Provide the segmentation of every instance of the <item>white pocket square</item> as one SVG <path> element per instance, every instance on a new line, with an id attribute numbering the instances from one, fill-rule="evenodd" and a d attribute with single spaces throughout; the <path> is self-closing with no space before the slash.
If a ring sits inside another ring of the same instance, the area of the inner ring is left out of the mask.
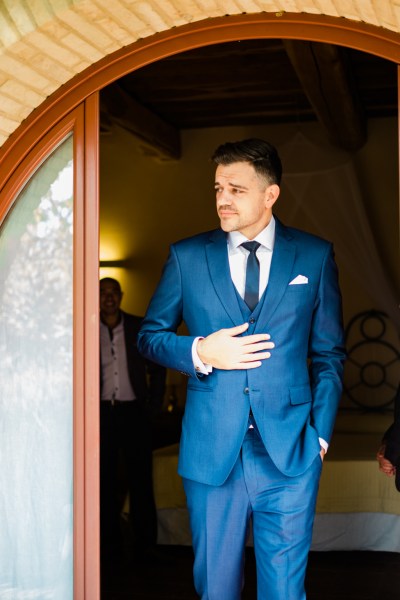
<path id="1" fill-rule="evenodd" d="M 297 275 L 289 284 L 289 285 L 308 284 L 308 279 L 306 276 L 302 275 Z"/>

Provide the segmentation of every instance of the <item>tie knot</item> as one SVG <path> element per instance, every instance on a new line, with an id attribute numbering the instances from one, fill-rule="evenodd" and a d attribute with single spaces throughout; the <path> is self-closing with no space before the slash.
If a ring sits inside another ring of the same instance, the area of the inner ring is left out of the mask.
<path id="1" fill-rule="evenodd" d="M 243 247 L 251 253 L 255 253 L 260 246 L 261 245 L 259 242 L 253 241 L 249 241 L 241 244 L 242 248 Z"/>

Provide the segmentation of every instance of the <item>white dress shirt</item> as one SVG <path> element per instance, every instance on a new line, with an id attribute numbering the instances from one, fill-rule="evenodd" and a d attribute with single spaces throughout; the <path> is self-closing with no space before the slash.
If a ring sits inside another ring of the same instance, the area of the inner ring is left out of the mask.
<path id="1" fill-rule="evenodd" d="M 101 400 L 107 400 L 130 401 L 135 400 L 135 395 L 130 381 L 128 369 L 123 321 L 122 316 L 120 323 L 111 330 L 104 323 L 100 321 L 100 337 L 102 377 Z"/>
<path id="2" fill-rule="evenodd" d="M 235 231 L 228 234 L 228 254 L 231 277 L 234 284 L 240 296 L 244 299 L 245 291 L 246 275 L 247 259 L 250 252 L 241 246 L 242 243 L 249 241 L 244 235 L 239 232 Z M 275 235 L 275 221 L 273 217 L 267 227 L 253 240 L 260 243 L 260 247 L 256 250 L 256 255 L 260 265 L 259 294 L 260 299 L 266 288 L 268 283 L 274 243 Z"/>

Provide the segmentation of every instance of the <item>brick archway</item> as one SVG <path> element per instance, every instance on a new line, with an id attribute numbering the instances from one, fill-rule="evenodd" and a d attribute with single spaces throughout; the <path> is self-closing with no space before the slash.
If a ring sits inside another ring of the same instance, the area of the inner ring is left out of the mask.
<path id="1" fill-rule="evenodd" d="M 140 40 L 149 40 L 158 33 L 176 31 L 182 27 L 207 22 L 228 15 L 235 18 L 266 16 L 270 23 L 284 22 L 287 18 L 298 19 L 299 26 L 306 16 L 317 18 L 325 17 L 361 26 L 365 24 L 373 26 L 384 35 L 395 37 L 400 31 L 400 16 L 396 0 L 375 0 L 348 4 L 348 0 L 336 0 L 335 4 L 327 0 L 308 0 L 306 12 L 302 0 L 295 0 L 290 3 L 291 14 L 285 12 L 286 0 L 242 0 L 237 10 L 218 1 L 207 3 L 207 7 L 185 0 L 169 0 L 167 4 L 154 0 L 139 2 L 135 0 L 119 0 L 111 5 L 103 0 L 52 0 L 46 3 L 33 3 L 28 7 L 26 3 L 0 3 L 0 39 L 2 43 L 0 50 L 0 146 L 45 99 L 74 78 L 106 57 Z"/>
<path id="2" fill-rule="evenodd" d="M 317 15 L 290 13 L 258 13 L 209 19 L 175 28 L 141 39 L 94 62 L 80 73 L 71 78 L 63 85 L 59 85 L 56 90 L 27 115 L 21 124 L 14 120 L 15 131 L 5 140 L 1 138 L 1 126 L 7 119 L 0 115 L 0 162 L 3 166 L 0 175 L 0 190 L 17 164 L 34 145 L 38 139 L 66 114 L 89 96 L 125 74 L 167 56 L 197 47 L 242 39 L 273 38 L 302 39 L 343 45 L 374 54 L 395 62 L 400 62 L 400 35 L 391 31 L 351 20 Z M 6 104 L 2 105 L 3 113 L 8 105 L 12 114 L 15 106 Z M 0 55 L 0 79 L 4 57 Z M 10 74 L 10 81 L 20 86 L 22 81 L 14 81 Z M 21 76 L 14 64 L 18 77 Z M 30 79 L 27 73 L 26 82 Z"/>

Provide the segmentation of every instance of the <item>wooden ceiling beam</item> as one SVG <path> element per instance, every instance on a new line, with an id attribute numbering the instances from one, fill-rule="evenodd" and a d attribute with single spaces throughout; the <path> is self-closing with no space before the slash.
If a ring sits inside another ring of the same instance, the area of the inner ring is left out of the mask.
<path id="1" fill-rule="evenodd" d="M 318 119 L 327 131 L 331 142 L 337 146 L 348 151 L 355 151 L 362 147 L 367 139 L 367 121 L 362 107 L 357 95 L 344 48 L 324 43 L 292 40 L 283 40 L 287 54 Z"/>
<path id="2" fill-rule="evenodd" d="M 104 129 L 109 130 L 110 122 L 118 125 L 134 135 L 141 143 L 145 154 L 156 157 L 162 160 L 176 160 L 180 158 L 181 152 L 180 131 L 166 122 L 157 115 L 139 103 L 126 93 L 118 83 L 113 83 L 102 90 L 100 96 L 100 109 L 101 123 L 104 118 Z"/>

